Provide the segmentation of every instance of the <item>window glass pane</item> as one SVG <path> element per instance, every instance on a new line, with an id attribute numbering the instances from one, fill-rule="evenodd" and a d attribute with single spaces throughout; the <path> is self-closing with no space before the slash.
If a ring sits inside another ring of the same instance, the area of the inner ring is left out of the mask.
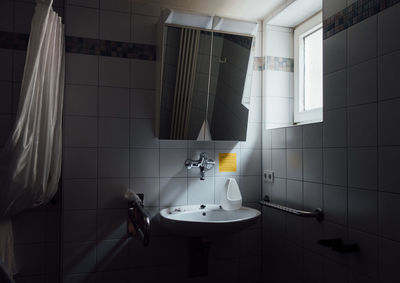
<path id="1" fill-rule="evenodd" d="M 304 37 L 304 101 L 304 111 L 322 107 L 322 42 L 322 27 L 314 32 Z"/>

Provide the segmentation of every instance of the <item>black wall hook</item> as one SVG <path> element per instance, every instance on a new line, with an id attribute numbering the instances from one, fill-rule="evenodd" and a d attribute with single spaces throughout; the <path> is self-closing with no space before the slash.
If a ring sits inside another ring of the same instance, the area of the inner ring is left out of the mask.
<path id="1" fill-rule="evenodd" d="M 322 239 L 318 241 L 318 244 L 323 246 L 332 248 L 332 250 L 341 253 L 354 253 L 359 251 L 360 249 L 357 243 L 349 244 L 344 244 L 343 240 L 340 238 L 334 238 L 332 239 Z"/>
<path id="2" fill-rule="evenodd" d="M 338 246 L 342 246 L 343 244 L 343 242 L 341 238 L 334 238 L 332 239 L 322 239 L 318 241 L 318 244 L 323 246 L 325 247 L 329 247 L 333 248 Z"/>
<path id="3" fill-rule="evenodd" d="M 340 253 L 351 253 L 358 252 L 360 249 L 358 245 L 359 244 L 346 244 L 348 245 L 343 245 L 331 248 L 334 250 Z"/>

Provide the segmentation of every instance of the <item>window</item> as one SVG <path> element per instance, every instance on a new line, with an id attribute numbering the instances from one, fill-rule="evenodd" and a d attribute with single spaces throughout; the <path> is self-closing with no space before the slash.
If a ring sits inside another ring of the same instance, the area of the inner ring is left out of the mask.
<path id="1" fill-rule="evenodd" d="M 294 123 L 306 123 L 322 121 L 323 93 L 322 56 L 323 33 L 320 13 L 295 28 L 294 35 Z"/>

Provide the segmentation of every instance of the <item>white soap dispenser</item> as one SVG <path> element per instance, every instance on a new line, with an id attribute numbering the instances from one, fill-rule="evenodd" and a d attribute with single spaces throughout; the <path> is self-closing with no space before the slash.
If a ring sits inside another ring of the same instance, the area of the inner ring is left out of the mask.
<path id="1" fill-rule="evenodd" d="M 242 198 L 239 187 L 235 179 L 233 178 L 229 178 L 226 183 L 224 188 L 221 193 L 220 200 L 222 209 L 227 210 L 236 210 L 241 208 L 242 204 Z"/>

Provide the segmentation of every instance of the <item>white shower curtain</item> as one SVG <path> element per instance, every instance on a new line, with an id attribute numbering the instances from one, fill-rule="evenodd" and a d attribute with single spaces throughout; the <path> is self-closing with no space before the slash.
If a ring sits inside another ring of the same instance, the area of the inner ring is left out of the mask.
<path id="1" fill-rule="evenodd" d="M 15 125 L 7 143 L 0 155 L 0 260 L 4 262 L 9 274 L 14 274 L 16 270 L 14 260 L 12 227 L 10 218 L 22 211 L 48 202 L 56 193 L 61 170 L 62 138 L 62 112 L 64 85 L 64 28 L 60 17 L 52 10 L 52 0 L 37 0 L 35 11 L 32 22 L 18 109 Z"/>

